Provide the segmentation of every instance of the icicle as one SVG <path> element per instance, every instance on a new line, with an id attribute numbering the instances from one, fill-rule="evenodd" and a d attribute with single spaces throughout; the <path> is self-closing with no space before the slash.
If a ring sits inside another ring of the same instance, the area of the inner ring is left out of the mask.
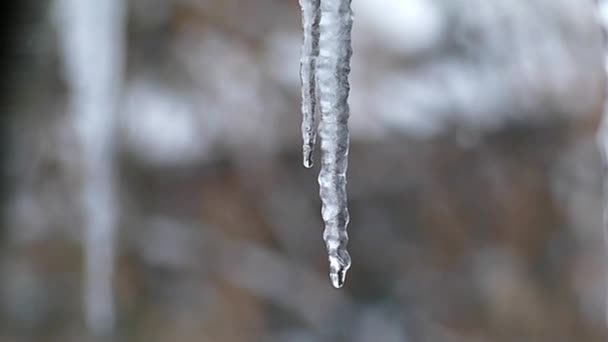
<path id="1" fill-rule="evenodd" d="M 330 278 L 334 287 L 339 288 L 343 286 L 347 271 L 352 263 L 346 247 L 348 241 L 347 226 L 350 220 L 347 206 L 346 173 L 348 164 L 349 140 L 348 120 L 349 116 L 348 98 L 350 89 L 348 78 L 350 72 L 352 15 L 351 0 L 321 0 L 320 49 L 316 72 L 317 92 L 319 99 L 320 117 L 319 132 L 321 148 L 321 170 L 318 179 L 322 204 L 322 217 L 325 225 L 324 238 L 329 256 Z"/>
<path id="2" fill-rule="evenodd" d="M 339 288 L 343 286 L 347 271 L 352 263 L 346 247 L 348 241 L 347 226 L 350 220 L 347 206 L 346 175 L 348 161 L 349 139 L 348 123 L 349 113 L 348 99 L 350 88 L 348 78 L 350 72 L 352 15 L 351 0 L 300 0 L 304 35 L 300 72 L 302 84 L 302 108 L 303 162 L 305 167 L 310 168 L 313 164 L 313 153 L 317 131 L 315 116 L 318 105 L 320 112 L 319 132 L 321 147 L 321 170 L 318 179 L 322 204 L 322 215 L 325 226 L 323 237 L 328 251 L 330 268 L 330 278 L 334 287 Z"/>
<path id="3" fill-rule="evenodd" d="M 81 148 L 83 163 L 83 176 L 82 191 L 85 261 L 84 298 L 87 326 L 95 336 L 106 336 L 112 333 L 115 320 L 113 291 L 114 253 L 114 238 L 116 226 L 116 217 L 113 169 L 113 146 L 114 121 L 119 89 L 122 76 L 124 31 L 124 4 L 122 0 L 61 0 L 58 4 L 58 23 L 61 34 L 64 52 L 66 76 L 71 92 L 71 110 L 75 128 Z"/>
<path id="4" fill-rule="evenodd" d="M 311 168 L 313 165 L 313 153 L 316 141 L 316 124 L 315 120 L 317 103 L 316 93 L 315 66 L 317 58 L 319 54 L 319 40 L 320 6 L 320 0 L 300 0 L 302 12 L 302 21 L 304 37 L 300 65 L 300 73 L 302 88 L 302 109 L 303 119 L 301 128 L 303 140 L 303 163 L 306 168 Z"/>

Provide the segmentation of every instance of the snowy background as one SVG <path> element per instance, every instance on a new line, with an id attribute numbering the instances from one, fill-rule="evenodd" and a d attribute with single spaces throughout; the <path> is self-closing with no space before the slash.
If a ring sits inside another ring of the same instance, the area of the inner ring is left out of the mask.
<path id="1" fill-rule="evenodd" d="M 2 31 L 11 47 L 3 52 L 2 109 L 3 220 L 0 229 L 0 341 L 147 341 L 274 342 L 341 341 L 358 342 L 605 341 L 605 251 L 602 230 L 601 159 L 595 143 L 605 92 L 601 34 L 592 0 L 353 0 L 354 11 L 349 186 L 352 267 L 345 288 L 336 291 L 328 281 L 316 176 L 319 169 L 307 170 L 301 166 L 299 59 L 302 37 L 298 2 L 281 0 L 24 0 L 4 16 L 15 28 Z"/>

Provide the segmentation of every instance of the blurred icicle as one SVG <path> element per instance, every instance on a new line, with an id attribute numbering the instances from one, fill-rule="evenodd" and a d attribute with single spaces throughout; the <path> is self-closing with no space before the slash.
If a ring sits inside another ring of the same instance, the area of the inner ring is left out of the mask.
<path id="1" fill-rule="evenodd" d="M 352 51 L 351 42 L 352 17 L 351 0 L 321 0 L 320 49 L 316 72 L 317 92 L 319 98 L 320 118 L 319 131 L 321 151 L 321 168 L 318 180 L 322 205 L 322 213 L 325 229 L 323 236 L 329 256 L 330 278 L 334 287 L 339 288 L 343 286 L 347 271 L 352 263 L 346 248 L 348 241 L 347 226 L 349 222 L 349 214 L 347 205 L 346 174 L 348 164 L 349 138 L 348 122 L 349 116 L 348 96 L 350 91 L 349 78 Z"/>
<path id="2" fill-rule="evenodd" d="M 75 128 L 81 147 L 83 165 L 82 192 L 85 258 L 85 282 L 84 298 L 87 326 L 94 335 L 107 335 L 113 332 L 115 318 L 113 292 L 112 288 L 114 265 L 114 238 L 116 226 L 116 214 L 113 169 L 113 140 L 117 102 L 122 76 L 124 53 L 124 14 L 126 3 L 122 0 L 58 0 L 58 24 L 62 40 L 65 63 L 66 76 L 71 92 L 71 111 Z"/>
<path id="3" fill-rule="evenodd" d="M 302 123 L 303 149 L 303 163 L 306 168 L 311 168 L 313 165 L 313 153 L 316 142 L 316 112 L 317 108 L 316 85 L 315 73 L 316 65 L 316 60 L 319 54 L 319 27 L 321 14 L 320 5 L 320 0 L 300 0 L 302 12 L 302 23 L 304 35 L 300 65 L 300 73 L 302 88 L 302 109 L 303 119 Z"/>

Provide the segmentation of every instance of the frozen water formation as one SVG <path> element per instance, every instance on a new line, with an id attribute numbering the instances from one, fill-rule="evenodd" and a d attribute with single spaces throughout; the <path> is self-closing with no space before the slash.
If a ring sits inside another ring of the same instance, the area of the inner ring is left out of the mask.
<path id="1" fill-rule="evenodd" d="M 318 179 L 322 204 L 322 216 L 325 227 L 323 235 L 328 253 L 331 283 L 335 288 L 343 287 L 347 271 L 352 263 L 346 248 L 348 241 L 347 226 L 349 222 L 349 214 L 347 205 L 346 174 L 348 164 L 349 138 L 348 122 L 349 114 L 348 98 L 350 89 L 348 77 L 350 72 L 350 61 L 352 53 L 351 40 L 352 19 L 351 0 L 300 0 L 304 37 L 301 62 L 302 100 L 303 121 L 302 125 L 304 166 L 310 168 L 313 164 L 313 154 L 317 131 L 320 139 L 321 159 L 321 168 Z M 317 111 L 319 118 L 318 128 L 315 119 Z"/>
<path id="2" fill-rule="evenodd" d="M 76 135 L 82 149 L 82 171 L 83 235 L 85 255 L 84 300 L 86 323 L 92 334 L 97 337 L 105 336 L 114 332 L 115 316 L 113 281 L 115 254 L 115 240 L 117 225 L 118 210 L 115 206 L 116 196 L 113 168 L 114 146 L 114 131 L 120 85 L 122 81 L 124 57 L 125 16 L 126 6 L 121 0 L 62 0 L 57 3 L 57 23 L 62 40 L 66 77 L 71 92 L 70 109 Z"/>

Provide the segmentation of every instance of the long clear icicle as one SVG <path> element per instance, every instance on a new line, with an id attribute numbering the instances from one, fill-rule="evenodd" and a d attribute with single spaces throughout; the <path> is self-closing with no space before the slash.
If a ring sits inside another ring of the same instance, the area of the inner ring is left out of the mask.
<path id="1" fill-rule="evenodd" d="M 334 287 L 339 288 L 343 286 L 347 271 L 352 263 L 346 248 L 348 241 L 347 226 L 349 222 L 349 214 L 347 205 L 346 174 L 348 163 L 349 141 L 349 132 L 348 128 L 349 110 L 348 100 L 350 89 L 349 81 L 350 63 L 352 53 L 351 40 L 352 19 L 351 0 L 321 0 L 320 42 L 320 49 L 316 69 L 317 92 L 319 99 L 320 118 L 319 132 L 321 151 L 321 168 L 318 180 L 322 205 L 322 216 L 325 226 L 323 236 L 329 256 L 330 278 Z"/>
<path id="2" fill-rule="evenodd" d="M 302 88 L 302 110 L 303 118 L 301 127 L 303 140 L 303 163 L 306 168 L 311 168 L 313 165 L 313 153 L 316 142 L 316 112 L 317 106 L 315 70 L 316 68 L 316 60 L 319 54 L 319 26 L 321 14 L 320 7 L 320 0 L 300 0 L 300 4 L 302 11 L 302 22 L 304 35 L 300 65 L 300 73 Z"/>

